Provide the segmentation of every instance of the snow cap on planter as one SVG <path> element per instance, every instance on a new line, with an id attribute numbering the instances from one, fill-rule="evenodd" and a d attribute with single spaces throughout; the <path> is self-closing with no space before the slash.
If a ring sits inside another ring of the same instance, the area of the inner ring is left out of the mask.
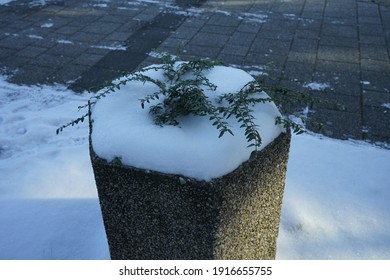
<path id="1" fill-rule="evenodd" d="M 204 62 L 171 62 L 170 64 L 152 65 L 135 74 L 113 81 L 112 94 L 106 90 L 103 98 L 99 98 L 92 108 L 93 128 L 91 138 L 94 151 L 99 157 L 111 162 L 120 161 L 123 165 L 170 174 L 174 174 L 207 181 L 228 174 L 250 158 L 252 152 L 262 150 L 286 129 L 275 121 L 281 117 L 279 110 L 266 93 L 256 86 L 254 78 L 244 71 L 232 67 L 209 65 Z M 189 95 L 188 99 L 183 101 L 181 97 L 185 94 Z M 186 107 L 196 107 L 193 112 Z M 184 111 L 177 110 L 181 106 Z M 176 106 L 174 111 L 170 108 Z"/>

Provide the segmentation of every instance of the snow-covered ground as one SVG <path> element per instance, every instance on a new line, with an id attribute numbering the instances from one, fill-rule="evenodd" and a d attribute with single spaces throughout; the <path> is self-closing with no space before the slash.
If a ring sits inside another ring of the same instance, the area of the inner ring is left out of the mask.
<path id="1" fill-rule="evenodd" d="M 77 127 L 67 129 L 58 136 L 55 132 L 56 128 L 78 115 L 77 108 L 88 99 L 88 94 L 78 95 L 60 86 L 28 87 L 9 84 L 1 77 L 0 85 L 0 259 L 108 259 L 109 254 L 88 153 L 88 131 L 85 123 Z M 293 137 L 284 198 L 277 254 L 277 259 L 390 259 L 390 150 L 371 145 L 363 142 L 334 140 L 318 135 L 305 134 Z"/>

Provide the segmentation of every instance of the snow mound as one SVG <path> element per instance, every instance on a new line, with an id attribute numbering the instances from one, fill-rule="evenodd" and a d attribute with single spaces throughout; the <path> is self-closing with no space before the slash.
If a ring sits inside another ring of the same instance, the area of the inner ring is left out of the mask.
<path id="1" fill-rule="evenodd" d="M 208 116 L 188 116 L 180 118 L 180 126 L 156 126 L 148 108 L 154 103 L 146 104 L 145 109 L 141 108 L 140 99 L 159 90 L 155 84 L 132 81 L 116 92 L 100 100 L 92 109 L 93 126 L 92 143 L 95 151 L 98 156 L 112 162 L 115 157 L 120 157 L 124 165 L 171 174 L 177 174 L 201 180 L 210 180 L 224 175 L 236 169 L 240 164 L 249 159 L 252 150 L 247 148 L 248 144 L 244 134 L 244 128 L 240 128 L 240 124 L 232 116 L 229 120 L 229 125 L 235 136 L 226 134 L 218 139 L 219 132 L 212 124 Z M 254 78 L 244 71 L 235 68 L 220 66 L 216 66 L 205 73 L 206 77 L 218 87 L 216 91 L 205 90 L 205 94 L 212 100 L 217 100 L 221 94 L 237 92 Z M 283 131 L 283 127 L 275 124 L 275 118 L 281 116 L 275 104 L 271 102 L 255 105 L 253 114 L 259 127 L 259 132 L 262 138 L 261 150 L 270 143 Z M 162 72 L 151 69 L 144 73 L 154 79 L 165 80 Z M 269 96 L 264 91 L 258 94 L 265 98 Z"/>

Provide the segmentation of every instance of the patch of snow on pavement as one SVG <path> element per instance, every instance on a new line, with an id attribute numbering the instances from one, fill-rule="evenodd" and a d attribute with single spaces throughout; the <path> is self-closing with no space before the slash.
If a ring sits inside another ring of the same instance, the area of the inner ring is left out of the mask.
<path id="1" fill-rule="evenodd" d="M 268 18 L 268 15 L 263 14 L 247 13 L 243 13 L 237 18 L 241 19 L 248 20 L 246 21 L 257 23 L 265 23 Z"/>
<path id="2" fill-rule="evenodd" d="M 328 83 L 320 83 L 316 82 L 312 82 L 310 83 L 305 83 L 303 86 L 307 88 L 309 88 L 313 90 L 320 91 L 324 90 L 331 87 L 330 86 Z"/>
<path id="3" fill-rule="evenodd" d="M 73 42 L 68 40 L 61 39 L 56 41 L 58 42 L 56 43 L 65 44 L 75 44 Z"/>
<path id="4" fill-rule="evenodd" d="M 54 26 L 55 25 L 51 22 L 48 22 L 43 24 L 42 23 L 41 28 L 50 28 Z"/>
<path id="5" fill-rule="evenodd" d="M 13 1 L 16 1 L 14 0 L 0 0 L 0 5 L 5 5 Z"/>
<path id="6" fill-rule="evenodd" d="M 127 47 L 120 45 L 113 45 L 109 46 L 103 45 L 93 45 L 90 47 L 95 48 L 102 49 L 115 50 L 119 50 L 123 51 L 127 50 Z"/>

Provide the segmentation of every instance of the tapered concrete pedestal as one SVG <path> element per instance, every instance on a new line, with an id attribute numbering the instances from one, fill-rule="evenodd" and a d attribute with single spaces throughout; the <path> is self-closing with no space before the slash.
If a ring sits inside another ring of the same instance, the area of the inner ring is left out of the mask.
<path id="1" fill-rule="evenodd" d="M 244 163 L 231 173 L 208 182 L 195 180 L 181 176 L 163 174 L 146 170 L 142 170 L 127 166 L 113 165 L 98 157 L 90 144 L 90 153 L 106 232 L 112 259 L 275 259 L 277 241 L 291 135 L 287 133 L 283 133 L 253 158 Z"/>

